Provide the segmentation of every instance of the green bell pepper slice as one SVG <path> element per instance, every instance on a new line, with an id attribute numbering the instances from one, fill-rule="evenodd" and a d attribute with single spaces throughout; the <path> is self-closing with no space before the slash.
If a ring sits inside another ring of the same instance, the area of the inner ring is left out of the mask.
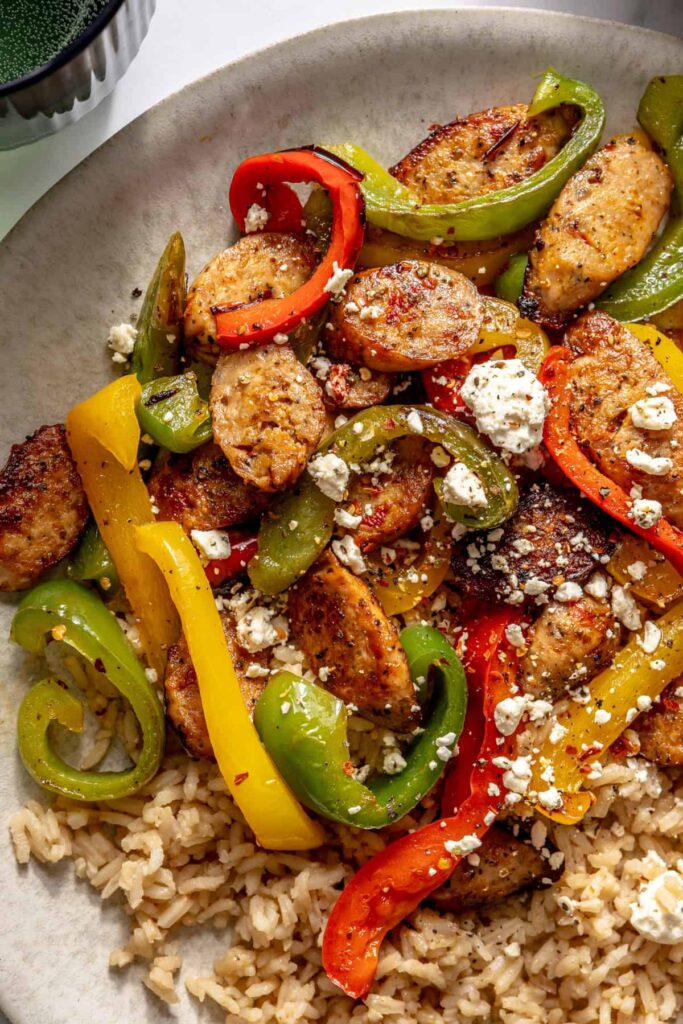
<path id="1" fill-rule="evenodd" d="M 640 263 L 620 277 L 596 302 L 596 306 L 620 321 L 636 322 L 658 314 L 683 298 L 683 74 L 653 78 L 644 92 L 638 111 L 638 118 L 641 125 L 661 150 L 674 178 L 674 195 L 669 221 L 661 235 Z"/>
<path id="2" fill-rule="evenodd" d="M 405 628 L 400 636 L 419 695 L 426 704 L 427 679 L 433 680 L 433 689 L 425 727 L 405 754 L 406 765 L 400 772 L 391 775 L 380 773 L 364 784 L 349 774 L 346 707 L 343 702 L 318 685 L 286 672 L 279 673 L 268 683 L 255 709 L 254 722 L 264 745 L 297 798 L 310 809 L 333 821 L 365 829 L 379 829 L 403 817 L 419 803 L 439 779 L 449 761 L 441 758 L 442 748 L 452 752 L 463 727 L 467 701 L 467 689 L 463 667 L 453 648 L 435 628 L 416 625 Z"/>
<path id="3" fill-rule="evenodd" d="M 490 529 L 502 523 L 512 515 L 517 506 L 518 494 L 515 478 L 503 462 L 486 444 L 472 428 L 449 415 L 426 406 L 374 406 L 360 412 L 332 434 L 318 449 L 316 455 L 333 452 L 350 465 L 359 465 L 367 461 L 379 446 L 408 435 L 420 436 L 443 447 L 458 461 L 463 463 L 479 477 L 488 499 L 486 507 L 475 509 L 444 504 L 447 517 L 474 529 Z M 261 522 L 257 555 L 250 561 L 248 570 L 253 586 L 271 596 L 283 591 L 305 572 L 326 547 L 332 535 L 335 502 L 321 491 L 308 473 L 304 473 L 294 490 L 285 494 Z"/>
<path id="4" fill-rule="evenodd" d="M 560 152 L 529 177 L 506 188 L 456 203 L 436 204 L 421 204 L 412 193 L 361 148 L 352 144 L 324 145 L 324 149 L 341 158 L 365 175 L 361 185 L 369 222 L 404 236 L 419 240 L 429 240 L 437 236 L 447 240 L 482 241 L 517 231 L 544 215 L 569 178 L 582 166 L 598 145 L 605 122 L 604 106 L 599 95 L 585 83 L 565 77 L 549 67 L 539 84 L 529 108 L 529 115 L 533 116 L 564 104 L 578 106 L 582 114 L 581 121 Z"/>
<path id="5" fill-rule="evenodd" d="M 141 430 L 149 435 L 162 447 L 176 453 L 186 453 L 212 439 L 212 426 L 208 404 L 199 394 L 196 374 L 188 372 L 179 376 L 161 377 L 149 382 L 143 387 L 141 397 L 136 410 Z"/>
<path id="6" fill-rule="evenodd" d="M 164 250 L 145 294 L 137 322 L 137 336 L 131 362 L 131 369 L 143 385 L 160 376 L 167 376 L 179 372 L 182 338 L 182 320 L 186 297 L 185 252 L 182 236 L 177 231 L 171 237 Z"/>
<path id="7" fill-rule="evenodd" d="M 20 757 L 29 773 L 42 788 L 82 801 L 99 801 L 117 799 L 134 793 L 153 777 L 158 769 L 164 751 L 165 721 L 161 703 L 143 668 L 115 618 L 94 592 L 71 580 L 60 580 L 41 584 L 26 595 L 19 605 L 12 622 L 11 639 L 33 654 L 44 650 L 47 633 L 67 644 L 104 675 L 130 703 L 141 729 L 142 746 L 136 765 L 119 772 L 82 771 L 69 765 L 54 751 L 49 736 L 50 723 L 54 720 L 73 732 L 83 731 L 84 707 L 81 701 L 56 678 L 45 678 L 26 693 L 19 710 L 17 727 Z"/>
<path id="8" fill-rule="evenodd" d="M 498 298 L 516 304 L 523 289 L 525 275 L 529 256 L 525 253 L 519 253 L 511 256 L 505 270 L 494 280 L 493 285 L 495 294 Z"/>
<path id="9" fill-rule="evenodd" d="M 68 566 L 67 573 L 70 578 L 79 581 L 94 581 L 107 595 L 112 595 L 118 590 L 120 583 L 116 568 L 95 521 L 91 519 L 76 550 L 70 560 Z"/>

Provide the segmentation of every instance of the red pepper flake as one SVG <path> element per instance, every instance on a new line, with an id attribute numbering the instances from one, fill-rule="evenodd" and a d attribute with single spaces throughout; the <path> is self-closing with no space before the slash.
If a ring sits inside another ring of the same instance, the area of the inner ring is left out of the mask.
<path id="1" fill-rule="evenodd" d="M 235 786 L 241 785 L 250 776 L 248 771 L 237 774 L 234 778 L 234 782 Z"/>

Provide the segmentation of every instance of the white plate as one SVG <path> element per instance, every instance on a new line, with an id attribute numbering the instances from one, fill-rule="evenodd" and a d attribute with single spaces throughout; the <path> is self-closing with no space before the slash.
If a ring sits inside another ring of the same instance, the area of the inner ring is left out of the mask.
<path id="1" fill-rule="evenodd" d="M 225 243 L 230 230 L 225 191 L 233 167 L 247 154 L 317 141 L 355 140 L 386 162 L 397 158 L 426 133 L 427 126 L 490 105 L 528 99 L 546 65 L 591 83 L 607 101 L 608 132 L 632 128 L 638 100 L 649 77 L 682 70 L 683 44 L 674 38 L 620 25 L 537 11 L 471 9 L 380 16 L 322 29 L 241 60 L 184 89 L 128 126 L 51 190 L 10 234 L 0 250 L 2 374 L 0 451 L 3 461 L 10 444 L 41 424 L 62 420 L 68 408 L 109 380 L 113 371 L 104 346 L 109 324 L 128 319 L 139 307 L 130 292 L 144 287 L 168 235 L 178 227 L 185 237 L 192 274 Z M 127 934 L 125 914 L 114 904 L 103 905 L 87 884 L 75 881 L 71 866 L 16 868 L 4 824 L 0 831 L 0 1003 L 14 1024 L 147 1024 L 220 1020 L 222 1015 L 187 1001 L 168 1011 L 142 988 L 134 971 L 109 973 L 108 954 Z M 0 780 L 4 817 L 36 793 L 18 763 L 13 720 L 27 680 L 22 655 L 0 650 Z M 0 636 L 5 637 L 13 602 L 1 606 Z"/>

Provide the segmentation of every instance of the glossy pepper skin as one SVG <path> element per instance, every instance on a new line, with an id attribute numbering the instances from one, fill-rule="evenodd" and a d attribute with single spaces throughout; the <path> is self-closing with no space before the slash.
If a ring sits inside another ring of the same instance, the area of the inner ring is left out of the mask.
<path id="1" fill-rule="evenodd" d="M 176 453 L 186 453 L 212 439 L 212 426 L 208 403 L 198 394 L 197 379 L 193 372 L 176 376 L 158 378 L 144 385 L 137 407 L 137 415 L 142 431 L 148 434 L 163 448 Z"/>
<path id="2" fill-rule="evenodd" d="M 669 559 L 678 572 L 683 572 L 683 532 L 663 517 L 651 527 L 643 528 L 636 523 L 632 515 L 633 501 L 623 489 L 606 476 L 589 460 L 572 434 L 569 397 L 572 355 L 567 347 L 553 347 L 545 359 L 539 377 L 550 397 L 551 406 L 544 425 L 544 443 L 554 460 L 565 474 L 584 495 L 607 514 L 646 540 Z"/>
<path id="3" fill-rule="evenodd" d="M 118 590 L 120 582 L 117 571 L 110 554 L 95 522 L 91 521 L 88 525 L 82 537 L 76 550 L 69 561 L 67 573 L 70 578 L 80 581 L 95 581 L 105 594 L 112 595 Z"/>
<path id="4" fill-rule="evenodd" d="M 177 522 L 155 522 L 139 526 L 134 533 L 138 550 L 162 572 L 179 615 L 198 682 L 202 706 L 213 750 L 226 785 L 261 845 L 269 849 L 300 850 L 320 845 L 325 840 L 321 827 L 309 818 L 290 791 L 259 739 L 244 703 L 213 595 L 198 556 L 190 540 Z"/>
<path id="5" fill-rule="evenodd" d="M 495 725 L 494 710 L 498 702 L 517 693 L 517 656 L 505 638 L 505 627 L 519 618 L 512 608 L 498 612 L 482 615 L 472 627 L 476 648 L 487 655 L 480 668 L 470 667 L 480 678 L 481 698 L 475 706 L 481 708 L 480 741 L 473 760 L 463 761 L 460 753 L 450 771 L 467 774 L 469 793 L 454 813 L 403 836 L 372 857 L 345 887 L 330 915 L 323 938 L 323 964 L 329 977 L 353 998 L 363 998 L 371 987 L 378 966 L 380 946 L 386 934 L 450 877 L 464 855 L 475 850 L 502 807 L 506 794 L 503 765 L 514 749 L 514 736 L 502 737 Z"/>
<path id="6" fill-rule="evenodd" d="M 27 594 L 20 604 L 12 622 L 11 639 L 34 654 L 44 649 L 47 633 L 67 644 L 107 678 L 130 703 L 141 729 L 142 747 L 134 767 L 118 772 L 81 771 L 65 763 L 52 748 L 48 733 L 51 722 L 56 721 L 75 733 L 83 730 L 84 705 L 70 690 L 54 678 L 43 679 L 28 692 L 20 707 L 17 726 L 20 754 L 27 770 L 38 784 L 51 791 L 82 801 L 112 800 L 127 796 L 137 791 L 157 772 L 164 750 L 164 713 L 158 697 L 117 621 L 94 592 L 71 580 L 58 580 L 41 584 Z"/>
<path id="7" fill-rule="evenodd" d="M 360 175 L 352 168 L 340 163 L 332 156 L 321 151 L 300 149 L 254 156 L 242 162 L 235 171 L 229 191 L 229 200 L 232 213 L 240 229 L 244 231 L 249 210 L 254 204 L 268 209 L 268 191 L 275 186 L 281 187 L 287 182 L 317 183 L 327 190 L 332 208 L 332 222 L 329 244 L 325 255 L 309 280 L 288 297 L 267 299 L 234 307 L 215 306 L 213 310 L 216 320 L 216 339 L 219 345 L 233 350 L 243 345 L 266 344 L 277 334 L 287 334 L 320 311 L 331 298 L 331 283 L 336 273 L 353 268 L 363 242 L 364 230 L 364 207 L 359 185 Z"/>
<path id="8" fill-rule="evenodd" d="M 412 678 L 425 694 L 428 676 L 433 673 L 434 691 L 430 705 L 425 700 L 426 726 L 406 754 L 407 765 L 395 775 L 379 774 L 364 784 L 353 777 L 348 756 L 346 707 L 343 702 L 318 685 L 286 672 L 279 673 L 268 683 L 255 709 L 254 722 L 262 740 L 292 790 L 307 807 L 332 820 L 356 827 L 371 829 L 381 828 L 409 813 L 431 789 L 446 768 L 446 762 L 438 756 L 439 738 L 448 737 L 448 748 L 452 749 L 462 729 L 467 697 L 464 672 L 456 653 L 439 632 L 431 627 L 416 625 L 403 629 L 400 639 L 407 656 Z"/>
<path id="9" fill-rule="evenodd" d="M 548 68 L 536 91 L 528 112 L 532 116 L 564 104 L 577 105 L 582 113 L 581 121 L 561 151 L 531 176 L 507 188 L 453 204 L 420 204 L 408 189 L 395 179 L 365 151 L 351 143 L 326 147 L 364 174 L 362 187 L 369 222 L 401 235 L 420 240 L 442 237 L 447 241 L 481 241 L 518 231 L 544 214 L 569 178 L 578 170 L 597 147 L 604 125 L 604 106 L 598 94 L 584 83 L 565 77 Z"/>
<path id="10" fill-rule="evenodd" d="M 516 303 L 522 293 L 528 260 L 528 255 L 524 253 L 518 253 L 511 256 L 506 267 L 494 282 L 494 290 L 497 297 L 511 303 Z"/>
<path id="11" fill-rule="evenodd" d="M 330 436 L 318 449 L 317 455 L 332 452 L 349 464 L 362 464 L 370 458 L 378 447 L 399 438 L 413 434 L 439 445 L 477 474 L 486 492 L 488 506 L 478 509 L 451 505 L 445 506 L 448 517 L 473 528 L 492 528 L 512 516 L 517 504 L 518 493 L 514 477 L 502 461 L 485 443 L 472 428 L 448 415 L 425 406 L 399 406 L 376 406 L 360 412 Z M 271 516 L 264 518 L 260 529 L 258 554 L 249 565 L 249 574 L 254 586 L 268 594 L 276 594 L 285 589 L 307 570 L 327 545 L 332 535 L 335 501 L 321 492 L 307 472 L 297 483 L 296 489 L 286 494 L 276 505 Z M 298 525 L 290 530 L 291 521 Z"/>
<path id="12" fill-rule="evenodd" d="M 683 75 L 668 75 L 652 79 L 644 93 L 639 106 L 638 117 L 641 125 L 661 150 L 674 178 L 674 198 L 669 221 L 661 235 L 640 263 L 620 277 L 596 302 L 596 306 L 620 321 L 638 321 L 662 312 L 683 298 Z"/>
<path id="13" fill-rule="evenodd" d="M 185 251 L 182 236 L 177 231 L 171 237 L 161 257 L 145 294 L 137 322 L 137 336 L 131 362 L 131 369 L 141 383 L 145 384 L 158 377 L 178 373 L 182 336 L 182 319 L 185 302 Z"/>

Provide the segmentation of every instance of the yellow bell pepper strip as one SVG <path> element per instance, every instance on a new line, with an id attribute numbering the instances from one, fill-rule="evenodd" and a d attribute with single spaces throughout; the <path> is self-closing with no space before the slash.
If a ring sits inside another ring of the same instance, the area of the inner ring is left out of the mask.
<path id="1" fill-rule="evenodd" d="M 150 497 L 139 470 L 137 461 L 140 432 L 136 412 L 142 388 L 134 375 L 127 375 L 115 381 L 73 409 L 67 417 L 67 438 L 79 471 L 90 506 L 105 545 L 110 553 L 139 628 L 141 641 L 150 664 L 161 677 L 164 671 L 167 648 L 178 638 L 177 616 L 160 571 L 135 547 L 134 527 L 155 520 Z"/>
<path id="2" fill-rule="evenodd" d="M 213 750 L 221 772 L 230 792 L 262 846 L 269 849 L 302 850 L 321 845 L 325 836 L 319 825 L 311 820 L 294 797 L 260 741 L 244 703 L 211 589 L 198 556 L 191 542 L 178 523 L 159 522 L 138 526 L 135 531 L 137 549 L 151 560 L 162 573 L 179 614 L 198 682 L 202 705 Z"/>
<path id="3" fill-rule="evenodd" d="M 396 568 L 384 566 L 380 551 L 365 555 L 369 568 L 368 578 L 375 596 L 387 615 L 402 614 L 412 609 L 435 592 L 446 577 L 450 568 L 452 523 L 447 520 L 440 505 L 434 512 L 434 525 L 429 532 L 419 557 L 413 564 Z"/>
<path id="4" fill-rule="evenodd" d="M 142 747 L 135 765 L 122 771 L 84 771 L 69 766 L 53 749 L 47 731 L 54 720 L 74 733 L 82 732 L 84 711 L 82 702 L 60 682 L 53 678 L 44 679 L 31 688 L 22 701 L 18 718 L 19 751 L 25 766 L 35 781 L 45 789 L 82 801 L 112 800 L 131 795 L 143 786 L 157 772 L 164 750 L 164 714 L 158 697 L 143 668 L 115 618 L 94 592 L 71 580 L 56 580 L 41 584 L 23 597 L 12 622 L 11 639 L 34 654 L 44 650 L 47 634 L 70 646 L 97 671 L 102 673 L 130 703 L 141 729 Z"/>
<path id="5" fill-rule="evenodd" d="M 650 347 L 652 353 L 668 374 L 677 390 L 683 394 L 683 354 L 674 341 L 661 331 L 649 324 L 628 323 L 623 325 L 641 341 Z"/>
<path id="6" fill-rule="evenodd" d="M 679 602 L 654 622 L 661 633 L 660 642 L 654 654 L 645 652 L 635 634 L 616 656 L 611 666 L 593 679 L 587 688 L 591 698 L 587 704 L 570 701 L 556 720 L 566 731 L 558 743 L 553 743 L 549 736 L 532 762 L 532 776 L 526 798 L 541 813 L 563 824 L 574 824 L 582 819 L 594 800 L 591 793 L 582 789 L 587 774 L 592 770 L 591 763 L 599 759 L 630 724 L 641 710 L 645 710 L 667 685 L 683 673 L 683 602 Z M 538 793 L 549 790 L 549 779 L 562 796 L 562 808 L 550 811 L 538 800 Z M 595 716 L 598 710 L 607 712 L 610 716 L 607 722 L 596 723 Z"/>
<path id="7" fill-rule="evenodd" d="M 631 534 L 623 534 L 611 558 L 606 567 L 609 574 L 620 584 L 628 584 L 632 595 L 639 601 L 647 606 L 660 612 L 666 610 L 673 602 L 683 598 L 683 576 L 660 553 L 656 551 L 643 539 Z M 629 569 L 639 563 L 646 567 L 641 578 L 634 578 Z"/>
<path id="8" fill-rule="evenodd" d="M 364 175 L 360 188 L 365 199 L 367 218 L 370 223 L 413 239 L 426 240 L 436 237 L 448 240 L 475 241 L 491 239 L 520 230 L 544 214 L 569 178 L 581 167 L 598 145 L 605 119 L 603 103 L 597 93 L 584 83 L 565 77 L 548 68 L 540 82 L 528 111 L 530 116 L 567 104 L 578 106 L 582 113 L 581 121 L 560 152 L 532 175 L 504 189 L 452 204 L 421 204 L 412 193 L 361 148 L 350 143 L 324 146 Z"/>

